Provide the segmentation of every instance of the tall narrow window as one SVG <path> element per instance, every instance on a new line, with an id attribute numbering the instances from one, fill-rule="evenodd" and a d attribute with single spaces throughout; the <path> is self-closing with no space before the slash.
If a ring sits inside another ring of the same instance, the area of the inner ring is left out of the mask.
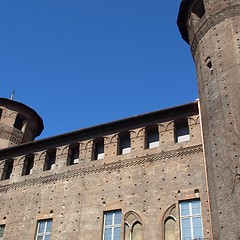
<path id="1" fill-rule="evenodd" d="M 205 61 L 207 67 L 210 71 L 211 74 L 213 74 L 213 67 L 212 62 L 210 57 L 208 57 Z"/>
<path id="2" fill-rule="evenodd" d="M 175 226 L 175 219 L 173 217 L 169 217 L 165 220 L 164 225 L 164 240 L 174 240 L 176 239 Z"/>
<path id="3" fill-rule="evenodd" d="M 124 226 L 125 229 L 124 234 L 124 240 L 142 240 L 143 238 L 143 232 L 142 225 L 140 221 L 140 217 L 135 213 L 134 212 L 130 212 L 125 215 Z"/>
<path id="4" fill-rule="evenodd" d="M 22 131 L 23 129 L 23 127 L 26 121 L 26 118 L 23 116 L 19 114 L 18 114 L 15 120 L 14 127 Z"/>
<path id="5" fill-rule="evenodd" d="M 188 120 L 186 119 L 182 119 L 175 122 L 175 142 L 178 143 L 188 141 L 190 140 L 190 135 L 189 131 Z"/>
<path id="6" fill-rule="evenodd" d="M 122 217 L 121 210 L 118 210 L 114 211 L 104 212 L 104 221 L 103 236 L 103 240 L 120 240 L 121 238 L 121 225 Z"/>
<path id="7" fill-rule="evenodd" d="M 72 165 L 80 163 L 79 162 L 79 143 L 78 145 L 70 146 L 69 153 L 68 161 L 68 165 Z"/>
<path id="8" fill-rule="evenodd" d="M 102 138 L 94 141 L 93 156 L 93 160 L 97 160 L 105 158 L 104 157 L 104 139 Z"/>
<path id="9" fill-rule="evenodd" d="M 180 202 L 180 212 L 181 232 L 181 240 L 203 239 L 203 232 L 202 219 L 201 208 L 201 204 L 199 199 L 194 200 L 184 201 Z"/>
<path id="10" fill-rule="evenodd" d="M 4 233 L 5 227 L 5 225 L 0 225 L 0 240 L 3 240 Z"/>
<path id="11" fill-rule="evenodd" d="M 10 179 L 11 175 L 12 175 L 13 167 L 13 163 L 14 163 L 13 159 L 9 159 L 5 161 L 4 167 L 1 179 L 2 180 Z"/>
<path id="12" fill-rule="evenodd" d="M 48 151 L 46 157 L 44 167 L 44 171 L 49 170 L 51 170 L 55 168 L 56 154 L 56 149 Z"/>
<path id="13" fill-rule="evenodd" d="M 28 155 L 30 156 L 26 156 L 26 158 L 25 158 L 22 172 L 22 176 L 27 175 L 33 174 L 32 173 L 34 162 L 34 155 Z"/>
<path id="14" fill-rule="evenodd" d="M 120 155 L 130 153 L 131 151 L 131 145 L 130 132 L 126 132 L 126 133 L 119 134 L 119 153 Z"/>
<path id="15" fill-rule="evenodd" d="M 146 148 L 150 148 L 148 149 L 159 147 L 159 137 L 158 126 L 152 126 L 154 127 L 150 127 L 146 129 Z"/>
<path id="16" fill-rule="evenodd" d="M 35 240 L 50 240 L 50 237 L 52 229 L 52 219 L 48 219 L 44 220 L 38 221 L 37 225 L 37 229 L 36 233 Z"/>

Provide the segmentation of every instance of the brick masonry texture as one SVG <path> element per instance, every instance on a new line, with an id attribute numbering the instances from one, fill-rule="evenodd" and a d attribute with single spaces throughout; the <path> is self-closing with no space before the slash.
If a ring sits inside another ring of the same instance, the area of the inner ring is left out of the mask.
<path id="1" fill-rule="evenodd" d="M 38 141 L 30 142 L 9 148 L 3 148 L 0 152 L 0 175 L 5 171 L 5 162 L 13 158 L 13 168 L 10 178 L 0 181 L 0 224 L 5 226 L 4 239 L 22 239 L 27 240 L 34 239 L 36 232 L 37 221 L 43 219 L 52 219 L 53 223 L 51 238 L 64 240 L 73 239 L 102 239 L 103 231 L 103 212 L 120 209 L 123 214 L 121 239 L 124 239 L 124 220 L 133 212 L 141 224 L 143 229 L 142 239 L 164 239 L 164 222 L 170 216 L 175 218 L 175 239 L 180 239 L 179 201 L 192 199 L 201 198 L 204 235 L 208 239 L 210 229 L 209 220 L 208 195 L 206 191 L 206 187 L 203 154 L 201 139 L 200 123 L 198 113 L 198 102 L 185 105 L 116 122 L 81 130 L 77 132 Z M 176 143 L 176 123 L 182 119 L 186 119 L 189 129 L 189 141 Z M 119 154 L 118 148 L 121 132 L 130 132 L 131 151 L 127 154 Z M 159 147 L 149 149 L 146 145 L 147 133 L 154 125 L 159 137 Z M 103 137 L 104 147 L 104 159 L 93 160 L 95 139 L 99 138 Z M 48 154 L 51 149 L 56 149 L 56 160 L 52 169 L 44 171 L 44 167 Z M 79 146 L 79 160 L 77 164 L 69 165 L 68 160 L 71 153 L 72 146 Z M 34 162 L 31 174 L 23 174 L 24 165 L 28 155 L 33 156 Z"/>
<path id="2" fill-rule="evenodd" d="M 240 57 L 240 0 L 182 0 L 178 18 L 178 25 L 183 38 L 190 45 L 197 72 L 200 101 L 109 123 L 46 139 L 34 141 L 35 137 L 40 134 L 43 128 L 42 120 L 35 111 L 20 103 L 0 98 L 0 164 L 0 226 L 5 226 L 4 240 L 35 239 L 37 220 L 52 219 L 51 240 L 80 239 L 99 240 L 103 239 L 104 212 L 114 210 L 122 210 L 121 240 L 130 240 L 125 235 L 128 229 L 123 226 L 132 218 L 140 223 L 142 233 L 135 240 L 174 240 L 181 239 L 180 209 L 179 203 L 186 200 L 201 199 L 204 239 L 223 240 L 235 240 L 240 239 L 239 219 L 240 175 L 239 171 L 240 93 L 239 69 Z M 184 142 L 177 142 L 178 125 L 187 126 L 189 133 Z M 158 146 L 151 148 L 147 145 L 151 130 L 155 132 L 159 139 Z M 120 148 L 123 135 L 128 137 L 130 152 L 126 154 L 121 154 Z M 78 156 L 77 162 L 71 162 L 70 158 L 76 149 Z M 102 159 L 95 160 L 99 152 Z M 30 158 L 33 165 L 27 164 Z M 200 105 L 201 120 L 198 109 Z M 172 220 L 168 226 L 168 219 Z"/>
<path id="3" fill-rule="evenodd" d="M 240 239 L 239 218 L 240 205 L 239 201 L 240 193 L 239 169 L 240 165 L 239 156 L 239 150 L 240 112 L 239 107 L 240 97 L 239 93 L 240 85 L 239 79 L 240 73 L 239 67 L 240 57 L 240 0 L 230 0 L 222 1 L 206 0 L 204 1 L 195 1 L 199 8 L 194 8 L 189 1 L 184 1 L 187 7 L 184 11 L 180 12 L 180 28 L 186 41 L 185 29 L 188 35 L 188 39 L 195 62 L 197 72 L 201 110 L 204 142 L 206 157 L 206 165 L 209 187 L 211 214 L 211 222 L 213 230 L 213 239 L 227 239 L 231 240 L 236 239 Z M 199 9 L 204 5 L 204 14 L 200 15 Z M 185 23 L 182 21 L 185 17 Z"/>

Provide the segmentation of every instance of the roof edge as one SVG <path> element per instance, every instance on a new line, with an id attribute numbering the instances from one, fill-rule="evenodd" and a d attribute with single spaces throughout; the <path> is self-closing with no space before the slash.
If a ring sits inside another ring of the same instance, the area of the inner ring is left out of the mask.
<path id="1" fill-rule="evenodd" d="M 182 37 L 189 45 L 189 39 L 187 25 L 188 20 L 189 16 L 189 14 L 192 8 L 195 4 L 197 0 L 182 0 L 180 6 L 177 20 L 177 24 Z"/>
<path id="2" fill-rule="evenodd" d="M 2 159 L 10 153 L 18 153 L 27 151 L 33 148 L 36 149 L 44 149 L 47 145 L 50 146 L 68 143 L 70 144 L 77 139 L 81 138 L 85 138 L 87 136 L 99 135 L 100 133 L 104 134 L 114 129 L 118 129 L 123 128 L 130 123 L 133 124 L 137 124 L 148 121 L 154 118 L 159 118 L 161 115 L 163 119 L 164 118 L 169 115 L 169 116 L 174 115 L 179 115 L 179 112 L 186 110 L 186 113 L 194 112 L 198 113 L 198 100 L 185 104 L 167 108 L 139 115 L 138 115 L 123 119 L 85 128 L 70 132 L 54 136 L 26 143 L 14 146 L 0 150 L 0 159 Z"/>

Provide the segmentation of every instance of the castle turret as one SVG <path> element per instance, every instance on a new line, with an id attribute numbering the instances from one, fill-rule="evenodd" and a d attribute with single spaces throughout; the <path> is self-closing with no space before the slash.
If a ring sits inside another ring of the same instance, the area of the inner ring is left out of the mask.
<path id="1" fill-rule="evenodd" d="M 178 25 L 183 39 L 190 45 L 193 58 L 195 62 L 198 81 L 201 110 L 206 163 L 206 170 L 209 190 L 213 239 L 220 240 L 235 240 L 240 239 L 239 215 L 240 209 L 240 136 L 240 31 L 240 0 L 182 0 L 178 18 Z"/>
<path id="2" fill-rule="evenodd" d="M 43 122 L 41 118 L 34 110 L 27 106 L 21 103 L 11 100 L 3 98 L 0 98 L 0 149 L 5 148 L 24 143 L 31 141 L 33 141 L 36 137 L 40 135 L 43 129 Z"/>

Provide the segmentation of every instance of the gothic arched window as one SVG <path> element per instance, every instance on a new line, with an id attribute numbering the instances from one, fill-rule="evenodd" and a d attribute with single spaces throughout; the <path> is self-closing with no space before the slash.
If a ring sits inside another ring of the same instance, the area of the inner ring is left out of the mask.
<path id="1" fill-rule="evenodd" d="M 140 217 L 135 213 L 134 212 L 130 212 L 125 215 L 124 228 L 124 240 L 142 240 L 143 238 L 143 233 L 141 221 Z"/>
<path id="2" fill-rule="evenodd" d="M 175 240 L 177 239 L 176 235 L 176 208 L 175 204 L 173 205 L 167 209 L 164 215 L 163 220 L 163 239 L 166 240 Z"/>
<path id="3" fill-rule="evenodd" d="M 163 240 L 174 240 L 176 239 L 175 226 L 175 219 L 173 217 L 169 217 L 165 220 L 164 225 L 164 231 L 165 239 Z"/>

